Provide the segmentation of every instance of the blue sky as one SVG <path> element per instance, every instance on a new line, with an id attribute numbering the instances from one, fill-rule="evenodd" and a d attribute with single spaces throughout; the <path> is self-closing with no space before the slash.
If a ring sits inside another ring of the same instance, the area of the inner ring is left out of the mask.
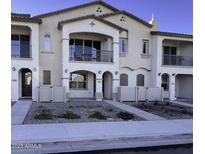
<path id="1" fill-rule="evenodd" d="M 141 18 L 146 21 L 149 21 L 151 18 L 151 14 L 153 13 L 156 19 L 160 22 L 159 27 L 159 31 L 164 31 L 184 33 L 192 33 L 193 29 L 193 0 L 103 0 L 106 2 L 121 10 L 125 10 Z M 12 12 L 19 13 L 28 13 L 32 15 L 36 15 L 69 7 L 89 2 L 94 0 L 11 0 L 11 6 Z"/>

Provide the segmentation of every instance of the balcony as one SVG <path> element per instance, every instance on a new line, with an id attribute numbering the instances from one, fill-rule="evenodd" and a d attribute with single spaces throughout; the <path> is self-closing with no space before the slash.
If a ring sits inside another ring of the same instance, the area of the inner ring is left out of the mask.
<path id="1" fill-rule="evenodd" d="M 74 47 L 70 47 L 69 54 L 69 60 L 72 61 L 79 61 L 96 62 L 108 62 L 112 63 L 113 61 L 113 51 L 105 50 L 98 50 L 93 48 L 87 47 L 86 48 L 82 46 L 76 46 Z"/>
<path id="2" fill-rule="evenodd" d="M 163 57 L 163 63 L 161 64 L 165 65 L 180 66 L 193 66 L 193 57 L 191 56 L 184 56 L 168 55 L 164 54 Z"/>

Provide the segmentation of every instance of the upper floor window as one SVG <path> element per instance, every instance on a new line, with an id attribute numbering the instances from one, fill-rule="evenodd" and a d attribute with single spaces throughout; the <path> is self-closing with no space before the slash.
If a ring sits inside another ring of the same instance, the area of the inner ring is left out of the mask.
<path id="1" fill-rule="evenodd" d="M 142 54 L 149 54 L 149 40 L 142 40 Z"/>
<path id="2" fill-rule="evenodd" d="M 138 74 L 137 77 L 137 86 L 144 86 L 144 75 L 142 74 Z"/>
<path id="3" fill-rule="evenodd" d="M 11 55 L 12 57 L 21 58 L 30 58 L 31 54 L 30 53 L 30 36 L 28 35 L 11 35 Z"/>
<path id="4" fill-rule="evenodd" d="M 51 52 L 51 38 L 50 34 L 45 34 L 44 37 L 44 52 Z"/>
<path id="5" fill-rule="evenodd" d="M 51 83 L 51 71 L 47 70 L 44 70 L 43 73 L 43 84 L 46 85 L 50 85 Z"/>
<path id="6" fill-rule="evenodd" d="M 123 38 L 120 38 L 119 46 L 120 52 L 121 53 L 128 52 L 128 40 Z"/>
<path id="7" fill-rule="evenodd" d="M 86 89 L 87 87 L 87 74 L 79 73 L 71 73 L 70 78 L 70 88 L 73 89 Z"/>
<path id="8" fill-rule="evenodd" d="M 120 77 L 120 86 L 128 86 L 128 75 L 126 74 L 121 74 Z"/>

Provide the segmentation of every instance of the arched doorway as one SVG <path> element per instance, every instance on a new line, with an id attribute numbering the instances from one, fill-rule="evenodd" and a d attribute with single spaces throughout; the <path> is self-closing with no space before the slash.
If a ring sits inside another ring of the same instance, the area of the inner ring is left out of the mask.
<path id="1" fill-rule="evenodd" d="M 95 83 L 96 77 L 95 73 L 91 72 L 92 71 L 82 70 L 77 70 L 70 73 L 69 88 L 69 94 L 70 98 L 94 98 L 95 94 Z"/>
<path id="2" fill-rule="evenodd" d="M 112 99 L 112 79 L 113 81 L 112 73 L 108 72 L 105 72 L 103 75 L 103 90 L 102 88 L 103 92 L 103 95 L 104 99 Z"/>
<path id="3" fill-rule="evenodd" d="M 21 94 L 20 96 L 23 98 L 28 98 L 32 97 L 32 73 L 30 69 L 26 68 L 21 68 L 23 69 L 19 70 L 19 82 L 20 86 L 19 86 Z"/>

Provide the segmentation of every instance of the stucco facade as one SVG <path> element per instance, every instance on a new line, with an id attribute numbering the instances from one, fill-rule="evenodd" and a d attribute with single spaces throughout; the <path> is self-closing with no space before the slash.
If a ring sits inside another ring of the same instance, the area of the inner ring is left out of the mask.
<path id="1" fill-rule="evenodd" d="M 167 91 L 169 99 L 174 100 L 179 94 L 180 87 L 187 87 L 183 85 L 191 82 L 192 74 L 192 65 L 186 66 L 180 64 L 163 65 L 163 46 L 176 46 L 177 50 L 177 55 L 184 56 L 193 57 L 193 49 L 192 36 L 172 33 L 158 33 L 152 34 L 153 31 L 158 31 L 158 22 L 153 19 L 150 23 L 126 12 L 117 9 L 104 2 L 98 1 L 86 4 L 33 17 L 17 14 L 12 14 L 12 35 L 30 35 L 31 55 L 25 58 L 19 57 L 12 57 L 12 100 L 17 100 L 23 98 L 22 93 L 23 82 L 19 70 L 24 69 L 29 69 L 32 73 L 32 92 L 31 97 L 35 102 L 37 99 L 37 87 L 45 85 L 45 79 L 44 71 L 50 71 L 50 79 L 49 86 L 61 86 L 66 88 L 66 99 L 79 97 L 84 98 L 96 98 L 97 100 L 108 99 L 117 99 L 117 89 L 120 85 L 120 74 L 128 74 L 128 82 L 127 86 L 133 87 L 137 86 L 137 75 L 144 75 L 143 86 L 148 87 L 161 87 L 162 81 L 162 74 L 167 73 L 169 76 L 169 88 Z M 71 81 L 71 77 L 74 72 L 75 75 L 79 73 L 85 74 L 86 81 Z M 77 40 L 83 42 L 80 49 L 75 42 L 75 50 L 73 56 L 71 53 L 71 40 Z M 50 35 L 50 52 L 45 51 L 45 36 Z M 120 51 L 121 39 L 126 40 L 126 51 Z M 184 83 L 184 76 L 176 78 L 177 75 L 191 75 Z M 94 42 L 100 42 L 99 49 L 94 49 Z M 182 96 L 190 95 L 193 89 L 179 95 Z M 86 43 L 92 43 L 92 51 L 86 47 Z M 13 43 L 12 49 L 15 49 L 16 39 Z M 83 82 L 86 82 L 83 88 L 79 88 Z M 146 40 L 147 44 L 144 47 L 143 40 Z M 24 27 L 29 27 L 29 33 Z M 81 57 L 77 57 L 76 54 L 81 54 Z M 84 54 L 89 51 L 89 56 Z M 189 89 L 193 86 L 188 85 Z"/>

